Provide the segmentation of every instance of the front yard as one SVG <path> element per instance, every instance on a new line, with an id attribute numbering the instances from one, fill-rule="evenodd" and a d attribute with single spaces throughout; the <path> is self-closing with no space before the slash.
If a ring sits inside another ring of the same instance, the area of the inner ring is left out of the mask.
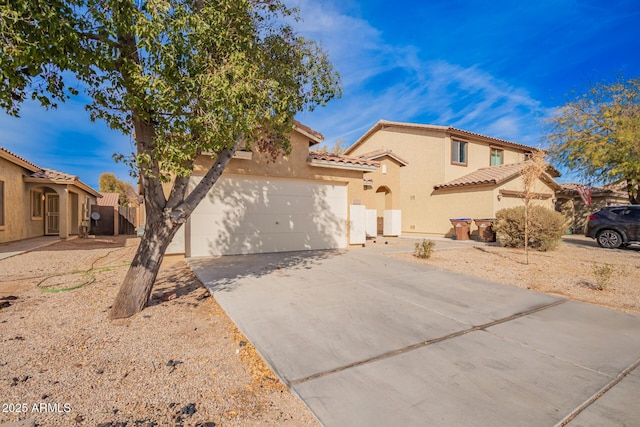
<path id="1" fill-rule="evenodd" d="M 0 339 L 7 350 L 0 357 L 0 388 L 4 412 L 0 412 L 0 423 L 32 417 L 39 425 L 56 426 L 80 425 L 110 427 L 128 425 L 156 426 L 161 425 L 317 425 L 315 418 L 304 404 L 279 382 L 220 307 L 182 261 L 164 264 L 149 308 L 128 320 L 108 322 L 107 313 L 136 248 L 137 240 L 119 237 L 107 239 L 80 239 L 63 242 L 19 256 L 0 261 Z M 385 246 L 394 257 L 460 273 L 640 315 L 640 246 L 619 250 L 607 250 L 595 247 L 592 240 L 568 238 L 558 250 L 545 253 L 530 251 L 527 265 L 524 251 L 470 243 L 462 245 L 437 240 L 434 254 L 426 261 L 411 255 L 412 241 L 400 239 Z M 603 266 L 611 272 L 610 280 L 604 281 Z"/>
<path id="2" fill-rule="evenodd" d="M 28 253 L 0 261 L 0 339 L 3 350 L 0 355 L 0 423 L 32 418 L 41 426 L 133 426 L 294 425 L 317 425 L 315 418 L 304 404 L 280 383 L 258 355 L 253 347 L 182 261 L 164 263 L 149 307 L 130 319 L 112 322 L 107 319 L 107 313 L 135 251 L 138 240 L 120 237 L 104 239 L 78 239 L 59 243 Z"/>
<path id="3" fill-rule="evenodd" d="M 577 236 L 573 237 L 567 236 L 562 244 L 557 250 L 546 252 L 529 251 L 528 265 L 524 250 L 481 245 L 469 245 L 459 248 L 438 250 L 438 241 L 431 259 L 421 260 L 410 254 L 397 254 L 391 256 L 504 284 L 561 296 L 570 299 L 598 305 L 634 314 L 640 314 L 640 246 L 616 250 L 598 248 L 592 240 Z M 611 277 L 605 281 L 608 269 Z"/>

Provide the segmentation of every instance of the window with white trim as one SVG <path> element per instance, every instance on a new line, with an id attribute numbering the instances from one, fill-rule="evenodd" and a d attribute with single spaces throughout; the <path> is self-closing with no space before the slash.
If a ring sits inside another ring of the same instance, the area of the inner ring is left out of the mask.
<path id="1" fill-rule="evenodd" d="M 453 164 L 467 165 L 467 149 L 468 143 L 464 141 L 452 140 L 452 153 L 451 160 Z"/>
<path id="2" fill-rule="evenodd" d="M 496 148 L 491 148 L 491 151 L 490 166 L 498 166 L 503 164 L 504 162 L 504 150 Z"/>

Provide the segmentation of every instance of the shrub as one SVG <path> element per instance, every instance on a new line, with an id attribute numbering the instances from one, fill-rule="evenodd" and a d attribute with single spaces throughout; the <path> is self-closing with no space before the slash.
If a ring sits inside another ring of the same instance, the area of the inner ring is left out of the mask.
<path id="1" fill-rule="evenodd" d="M 561 243 L 561 237 L 565 231 L 565 218 L 558 212 L 539 206 L 531 206 L 528 213 L 529 219 L 529 247 L 541 251 L 546 251 L 554 249 Z M 496 233 L 497 240 L 501 246 L 509 247 L 522 248 L 525 246 L 525 207 L 522 206 L 513 208 L 503 209 L 496 213 L 496 220 L 492 228 Z"/>
<path id="2" fill-rule="evenodd" d="M 599 290 L 603 290 L 607 288 L 613 272 L 612 266 L 608 264 L 605 264 L 601 266 L 593 265 L 593 273 L 596 279 L 595 289 Z"/>
<path id="3" fill-rule="evenodd" d="M 415 244 L 415 251 L 414 255 L 419 258 L 426 259 L 430 258 L 434 247 L 436 243 L 430 240 L 423 239 L 422 241 Z"/>

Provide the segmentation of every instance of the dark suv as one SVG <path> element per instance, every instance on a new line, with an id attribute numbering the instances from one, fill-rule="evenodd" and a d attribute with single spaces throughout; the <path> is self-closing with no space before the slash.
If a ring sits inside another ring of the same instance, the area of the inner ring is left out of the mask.
<path id="1" fill-rule="evenodd" d="M 604 248 L 617 248 L 621 246 L 626 246 L 632 243 L 640 243 L 640 205 L 630 205 L 626 206 L 614 206 L 602 208 L 589 216 L 585 229 L 585 236 L 595 238 L 600 246 Z"/>

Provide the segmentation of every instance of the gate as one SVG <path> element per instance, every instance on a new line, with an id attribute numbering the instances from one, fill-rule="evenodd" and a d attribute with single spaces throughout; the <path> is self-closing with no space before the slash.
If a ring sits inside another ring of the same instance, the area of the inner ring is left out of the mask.
<path id="1" fill-rule="evenodd" d="M 128 235 L 136 234 L 136 219 L 137 207 L 130 207 L 120 206 L 118 210 L 119 219 L 118 217 L 119 225 L 119 234 L 123 234 Z"/>
<path id="2" fill-rule="evenodd" d="M 93 219 L 93 215 L 90 220 L 91 224 L 90 226 L 91 234 L 98 235 L 114 235 L 114 208 L 111 206 L 105 206 L 91 205 L 91 213 L 97 212 L 100 215 L 98 220 Z"/>

